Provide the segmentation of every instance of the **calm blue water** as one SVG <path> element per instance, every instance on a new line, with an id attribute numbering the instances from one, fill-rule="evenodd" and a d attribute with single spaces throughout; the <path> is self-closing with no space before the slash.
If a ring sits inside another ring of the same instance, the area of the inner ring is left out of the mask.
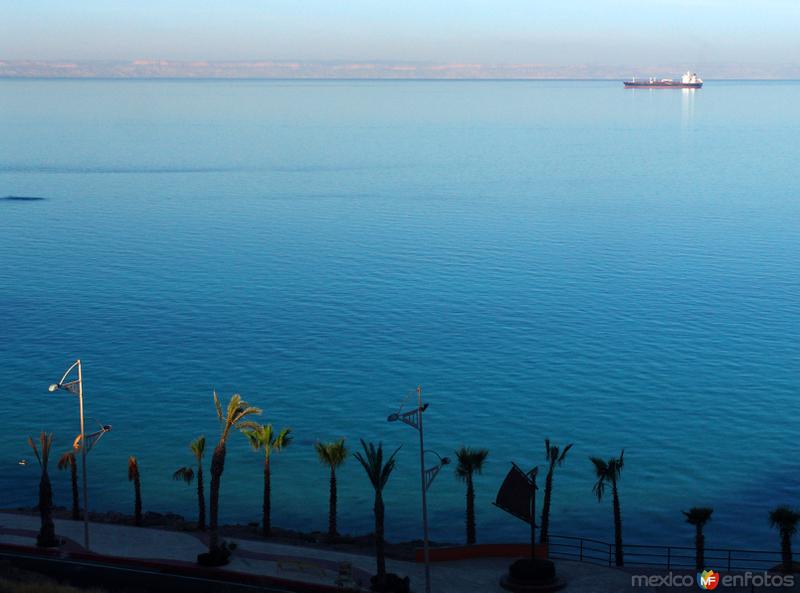
<path id="1" fill-rule="evenodd" d="M 186 444 L 197 434 L 217 435 L 211 392 L 238 393 L 265 410 L 264 420 L 293 427 L 298 440 L 274 462 L 274 522 L 287 527 L 326 528 L 327 473 L 315 460 L 313 441 L 345 436 L 354 449 L 360 436 L 404 448 L 387 492 L 388 536 L 394 540 L 419 534 L 416 433 L 384 420 L 419 382 L 432 405 L 426 415 L 429 446 L 445 454 L 462 443 L 492 450 L 485 473 L 478 481 L 480 539 L 525 539 L 528 528 L 489 505 L 511 460 L 528 467 L 543 462 L 543 438 L 576 444 L 556 479 L 553 531 L 612 540 L 611 504 L 593 499 L 591 455 L 609 457 L 627 449 L 621 492 L 626 539 L 691 545 L 693 535 L 679 511 L 698 504 L 715 507 L 707 545 L 777 547 L 765 515 L 776 503 L 800 504 L 797 398 L 800 384 L 800 141 L 800 83 L 713 83 L 696 93 L 626 91 L 612 82 L 382 82 L 0 81 L 0 195 L 46 197 L 38 202 L 0 201 L 0 506 L 33 504 L 37 469 L 18 466 L 27 434 L 52 430 L 62 451 L 76 433 L 77 405 L 64 394 L 51 395 L 45 390 L 78 355 L 84 360 L 88 415 L 115 428 L 90 455 L 92 507 L 131 511 L 133 494 L 125 476 L 128 455 L 140 457 L 145 509 L 194 514 L 193 490 L 170 479 L 173 470 L 191 460 Z M 223 481 L 223 520 L 259 520 L 262 458 L 235 435 Z M 433 539 L 463 538 L 464 489 L 447 470 L 430 491 Z M 342 530 L 365 531 L 371 526 L 371 489 L 353 459 L 340 472 Z M 68 505 L 67 475 L 57 475 L 57 502 Z"/>

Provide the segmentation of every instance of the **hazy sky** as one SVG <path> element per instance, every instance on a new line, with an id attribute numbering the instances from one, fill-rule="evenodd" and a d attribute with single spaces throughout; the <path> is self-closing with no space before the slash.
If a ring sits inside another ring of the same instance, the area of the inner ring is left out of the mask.
<path id="1" fill-rule="evenodd" d="M 183 60 L 239 60 L 262 59 L 285 60 L 420 60 L 465 62 L 541 63 L 563 65 L 578 63 L 611 63 L 618 64 L 738 62 L 759 63 L 797 63 L 800 59 L 800 0 L 405 0 L 401 1 L 361 0 L 0 0 L 0 59 L 74 60 L 156 58 Z"/>

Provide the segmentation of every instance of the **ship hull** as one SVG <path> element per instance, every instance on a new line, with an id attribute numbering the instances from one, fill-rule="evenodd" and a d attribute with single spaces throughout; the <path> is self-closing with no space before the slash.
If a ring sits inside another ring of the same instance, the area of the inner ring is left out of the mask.
<path id="1" fill-rule="evenodd" d="M 625 81 L 624 84 L 625 88 L 682 88 L 697 89 L 702 88 L 703 84 L 702 82 L 698 83 L 665 82 L 639 82 Z"/>

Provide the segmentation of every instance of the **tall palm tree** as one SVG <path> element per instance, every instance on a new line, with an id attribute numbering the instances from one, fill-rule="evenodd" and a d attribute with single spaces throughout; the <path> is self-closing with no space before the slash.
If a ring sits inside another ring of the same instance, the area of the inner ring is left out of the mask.
<path id="1" fill-rule="evenodd" d="M 375 537 L 377 572 L 375 580 L 376 590 L 383 591 L 386 583 L 385 546 L 384 537 L 384 515 L 383 490 L 396 465 L 396 456 L 400 448 L 396 449 L 384 463 L 382 443 L 379 443 L 377 447 L 372 443 L 367 443 L 361 438 L 363 453 L 357 452 L 353 455 L 362 465 L 372 485 L 375 495 L 374 505 L 375 527 Z"/>
<path id="2" fill-rule="evenodd" d="M 615 537 L 615 558 L 616 566 L 624 566 L 622 542 L 622 530 L 621 513 L 618 492 L 618 481 L 621 476 L 621 472 L 624 466 L 624 448 L 619 457 L 610 459 L 606 461 L 596 457 L 590 458 L 594 465 L 597 481 L 593 487 L 593 492 L 597 496 L 598 501 L 602 500 L 605 490 L 606 485 L 610 482 L 612 491 Z"/>
<path id="3" fill-rule="evenodd" d="M 556 445 L 550 443 L 549 439 L 545 439 L 546 459 L 548 462 L 548 471 L 546 476 L 540 533 L 540 543 L 547 544 L 549 537 L 549 525 L 551 501 L 553 484 L 553 477 L 556 466 L 561 466 L 568 452 L 573 445 L 569 444 L 562 450 Z"/>
<path id="4" fill-rule="evenodd" d="M 291 428 L 283 428 L 277 433 L 271 424 L 265 424 L 243 431 L 254 451 L 264 450 L 263 484 L 262 519 L 262 535 L 267 538 L 271 533 L 271 473 L 270 460 L 272 452 L 280 452 L 292 442 Z"/>
<path id="5" fill-rule="evenodd" d="M 345 439 L 342 438 L 332 442 L 324 443 L 319 442 L 315 443 L 315 449 L 320 462 L 330 468 L 329 493 L 329 510 L 328 533 L 329 538 L 333 539 L 338 535 L 337 528 L 337 492 L 336 469 L 344 463 L 348 452 L 344 443 Z"/>
<path id="6" fill-rule="evenodd" d="M 261 414 L 261 409 L 248 405 L 238 393 L 233 395 L 224 411 L 215 390 L 213 396 L 216 413 L 221 426 L 220 438 L 213 452 L 211 466 L 210 500 L 209 509 L 210 520 L 209 525 L 210 534 L 209 541 L 209 554 L 219 553 L 220 547 L 218 522 L 219 500 L 221 478 L 223 474 L 228 440 L 231 430 L 242 430 L 256 428 L 259 424 L 245 419 L 249 416 Z"/>
<path id="7" fill-rule="evenodd" d="M 134 456 L 130 456 L 128 462 L 128 477 L 129 481 L 133 482 L 135 495 L 134 514 L 134 522 L 136 526 L 141 526 L 142 522 L 142 509 L 140 473 L 137 458 Z"/>
<path id="8" fill-rule="evenodd" d="M 28 437 L 28 443 L 35 455 L 41 469 L 41 475 L 39 485 L 39 494 L 38 501 L 41 523 L 39 532 L 37 536 L 37 546 L 44 547 L 51 547 L 58 546 L 59 542 L 56 536 L 52 514 L 53 506 L 52 488 L 47 469 L 53 440 L 53 434 L 41 432 L 39 438 L 41 453 L 32 437 Z"/>
<path id="9" fill-rule="evenodd" d="M 189 484 L 197 477 L 198 518 L 198 529 L 204 531 L 206 527 L 205 522 L 205 501 L 202 460 L 204 455 L 206 441 L 205 436 L 201 436 L 190 443 L 190 449 L 197 462 L 197 470 L 196 474 L 193 468 L 186 466 L 180 468 L 174 472 L 173 477 L 176 480 L 181 480 Z"/>
<path id="10" fill-rule="evenodd" d="M 791 541 L 793 535 L 797 532 L 798 522 L 800 522 L 800 513 L 786 506 L 780 506 L 769 512 L 769 517 L 770 525 L 778 529 L 781 537 L 781 546 L 782 564 L 784 572 L 792 572 L 793 568 Z"/>
<path id="11" fill-rule="evenodd" d="M 696 531 L 695 539 L 696 557 L 696 569 L 700 571 L 704 570 L 705 563 L 704 560 L 704 537 L 703 530 L 705 525 L 711 518 L 713 512 L 713 508 L 705 507 L 693 507 L 688 511 L 683 511 L 687 522 L 695 527 Z"/>
<path id="12" fill-rule="evenodd" d="M 487 449 L 475 449 L 463 446 L 455 452 L 458 461 L 455 473 L 457 479 L 466 483 L 466 536 L 467 544 L 474 544 L 476 541 L 476 527 L 474 503 L 475 494 L 474 489 L 473 478 L 474 474 L 481 474 L 484 463 L 489 453 Z"/>
<path id="13" fill-rule="evenodd" d="M 73 520 L 80 519 L 79 497 L 78 480 L 76 456 L 74 450 L 70 450 L 63 453 L 59 459 L 56 467 L 60 470 L 64 470 L 69 469 L 71 474 L 71 482 L 72 504 L 71 515 Z"/>

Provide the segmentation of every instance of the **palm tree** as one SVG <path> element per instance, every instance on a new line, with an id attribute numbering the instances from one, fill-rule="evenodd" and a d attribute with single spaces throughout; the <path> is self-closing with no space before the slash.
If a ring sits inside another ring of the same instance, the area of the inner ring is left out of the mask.
<path id="1" fill-rule="evenodd" d="M 784 572 L 792 572 L 793 566 L 791 544 L 792 537 L 797 531 L 797 526 L 800 519 L 800 513 L 786 506 L 780 506 L 769 512 L 769 517 L 770 525 L 778 529 L 781 537 L 781 548 L 782 564 Z"/>
<path id="2" fill-rule="evenodd" d="M 271 533 L 271 475 L 270 460 L 272 452 L 280 452 L 292 442 L 291 428 L 284 428 L 276 433 L 271 423 L 243 431 L 255 452 L 263 448 L 265 455 L 263 473 L 264 486 L 263 490 L 262 513 L 262 535 L 267 538 Z"/>
<path id="3" fill-rule="evenodd" d="M 466 534 L 467 544 L 474 544 L 476 541 L 476 526 L 474 504 L 475 497 L 473 479 L 474 474 L 481 474 L 484 463 L 489 453 L 488 449 L 475 449 L 463 446 L 455 452 L 458 462 L 455 475 L 458 480 L 466 482 Z"/>
<path id="4" fill-rule="evenodd" d="M 338 535 L 337 528 L 337 492 L 336 469 L 344 463 L 348 452 L 344 444 L 344 437 L 336 441 L 325 443 L 315 442 L 315 448 L 320 462 L 330 468 L 329 495 L 329 508 L 328 537 L 333 540 Z"/>
<path id="5" fill-rule="evenodd" d="M 262 410 L 251 406 L 241 398 L 240 394 L 233 394 L 224 412 L 215 390 L 213 396 L 216 413 L 221 426 L 221 435 L 212 455 L 209 512 L 210 517 L 209 528 L 210 532 L 209 543 L 209 553 L 213 555 L 220 550 L 218 519 L 220 486 L 225 462 L 227 443 L 231 430 L 242 430 L 254 428 L 258 426 L 255 422 L 245 420 L 248 416 L 260 414 Z"/>
<path id="6" fill-rule="evenodd" d="M 382 442 L 377 447 L 372 443 L 367 444 L 363 439 L 360 440 L 364 453 L 357 452 L 353 455 L 362 465 L 371 483 L 375 493 L 374 507 L 375 525 L 375 537 L 377 572 L 375 582 L 376 590 L 383 591 L 386 583 L 385 548 L 384 535 L 384 515 L 383 490 L 390 476 L 396 465 L 396 456 L 400 448 L 396 449 L 384 464 Z"/>
<path id="7" fill-rule="evenodd" d="M 703 530 L 705 525 L 711 518 L 713 512 L 713 508 L 705 507 L 693 507 L 688 511 L 682 511 L 686 518 L 687 523 L 695 526 L 696 532 L 695 538 L 696 558 L 696 569 L 700 571 L 704 570 L 705 563 L 704 560 L 704 537 Z"/>
<path id="8" fill-rule="evenodd" d="M 558 446 L 550 443 L 549 439 L 545 439 L 546 459 L 549 464 L 546 478 L 540 532 L 540 543 L 547 544 L 549 536 L 549 523 L 554 471 L 556 466 L 561 466 L 568 452 L 573 445 L 569 444 L 561 451 Z"/>
<path id="9" fill-rule="evenodd" d="M 128 462 L 128 477 L 129 481 L 133 482 L 135 495 L 134 514 L 134 522 L 136 526 L 141 526 L 142 522 L 142 512 L 141 489 L 140 473 L 139 469 L 138 462 L 135 456 L 130 456 Z"/>
<path id="10" fill-rule="evenodd" d="M 201 436 L 190 443 L 190 448 L 197 462 L 197 470 L 196 474 L 193 468 L 185 466 L 178 469 L 173 475 L 173 479 L 177 480 L 181 480 L 189 484 L 197 477 L 198 517 L 198 529 L 204 531 L 206 527 L 205 522 L 205 500 L 203 474 L 202 459 L 204 455 L 205 447 L 205 436 Z"/>
<path id="11" fill-rule="evenodd" d="M 71 482 L 72 504 L 71 515 L 73 520 L 77 520 L 80 518 L 79 499 L 77 464 L 74 450 L 70 450 L 63 453 L 59 459 L 56 467 L 60 470 L 70 469 L 71 477 Z"/>
<path id="12" fill-rule="evenodd" d="M 54 434 L 41 432 L 39 438 L 41 455 L 32 437 L 28 437 L 28 443 L 35 455 L 41 469 L 41 474 L 39 486 L 39 499 L 38 503 L 41 522 L 40 530 L 37 536 L 37 546 L 44 547 L 51 547 L 58 546 L 59 542 L 56 537 L 52 514 L 53 506 L 52 488 L 47 469 Z"/>
<path id="13" fill-rule="evenodd" d="M 614 518 L 615 540 L 615 556 L 616 566 L 624 566 L 622 542 L 622 532 L 621 513 L 618 492 L 618 483 L 624 464 L 624 448 L 619 457 L 610 459 L 606 461 L 596 457 L 590 458 L 594 465 L 597 481 L 593 487 L 593 492 L 597 496 L 598 501 L 602 500 L 605 490 L 605 486 L 610 482 L 612 493 Z"/>

